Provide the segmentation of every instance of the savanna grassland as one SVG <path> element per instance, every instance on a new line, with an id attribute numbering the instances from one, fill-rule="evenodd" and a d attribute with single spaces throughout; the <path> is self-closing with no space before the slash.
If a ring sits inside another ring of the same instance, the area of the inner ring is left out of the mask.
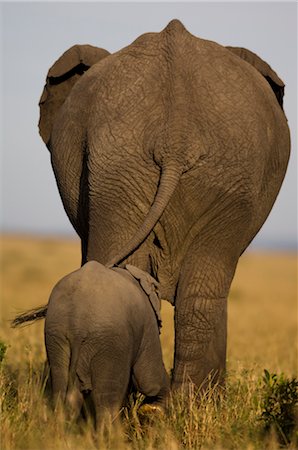
<path id="1" fill-rule="evenodd" d="M 279 448 L 275 432 L 265 433 L 261 418 L 264 394 L 262 380 L 264 368 L 271 373 L 284 373 L 287 378 L 297 377 L 297 261 L 295 253 L 247 253 L 241 259 L 232 286 L 229 298 L 229 314 L 227 369 L 227 379 L 225 389 L 217 395 L 211 390 L 199 400 L 196 392 L 191 391 L 186 395 L 174 395 L 169 402 L 169 409 L 166 416 L 143 421 L 136 414 L 137 404 L 132 403 L 123 413 L 123 419 L 115 424 L 107 424 L 105 431 L 95 435 L 89 423 L 79 424 L 66 417 L 60 407 L 54 415 L 44 393 L 43 369 L 45 358 L 43 338 L 43 321 L 20 329 L 11 329 L 9 321 L 19 312 L 46 303 L 52 287 L 63 276 L 80 266 L 80 242 L 55 238 L 36 238 L 2 235 L 1 256 L 1 326 L 0 341 L 8 346 L 0 368 L 0 393 L 2 405 L 1 424 L 1 448 L 6 450 L 21 449 L 54 449 L 58 450 L 127 449 L 270 449 Z M 163 301 L 162 315 L 163 323 L 161 338 L 166 369 L 171 370 L 173 354 L 173 311 L 170 305 Z M 296 448 L 293 442 L 289 448 Z"/>

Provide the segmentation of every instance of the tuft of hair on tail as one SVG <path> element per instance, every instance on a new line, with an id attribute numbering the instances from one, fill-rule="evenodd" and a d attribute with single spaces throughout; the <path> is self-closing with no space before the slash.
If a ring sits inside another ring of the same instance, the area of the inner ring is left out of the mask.
<path id="1" fill-rule="evenodd" d="M 47 305 L 43 305 L 45 306 L 38 307 L 25 312 L 18 315 L 12 320 L 11 325 L 12 328 L 17 328 L 15 327 L 30 325 L 31 323 L 41 319 L 45 318 L 47 311 Z"/>

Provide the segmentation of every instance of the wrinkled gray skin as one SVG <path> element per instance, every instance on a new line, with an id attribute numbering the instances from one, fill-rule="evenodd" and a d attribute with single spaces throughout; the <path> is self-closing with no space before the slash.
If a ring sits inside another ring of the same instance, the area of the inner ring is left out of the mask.
<path id="1" fill-rule="evenodd" d="M 131 271 L 118 268 L 108 269 L 99 263 L 91 260 L 78 270 L 68 275 L 58 282 L 50 296 L 45 323 L 45 340 L 54 400 L 60 397 L 63 402 L 67 401 L 78 410 L 83 402 L 83 394 L 90 394 L 96 415 L 96 421 L 98 425 L 106 410 L 112 413 L 118 412 L 124 401 L 131 381 L 135 389 L 146 395 L 146 403 L 164 408 L 169 386 L 168 376 L 163 365 L 157 318 L 160 310 L 160 301 L 155 293 L 154 280 L 147 274 L 132 266 L 127 265 Z"/>
<path id="2" fill-rule="evenodd" d="M 129 46 L 112 55 L 90 46 L 76 46 L 67 51 L 50 69 L 40 105 L 40 132 L 51 153 L 52 164 L 65 210 L 82 243 L 82 260 L 96 260 L 106 265 L 128 262 L 152 274 L 161 284 L 161 296 L 175 304 L 175 356 L 172 386 L 179 387 L 185 377 L 200 386 L 210 372 L 221 379 L 226 361 L 227 317 L 227 296 L 239 257 L 254 237 L 268 216 L 281 186 L 288 162 L 290 143 L 287 121 L 282 108 L 284 84 L 270 66 L 253 53 L 245 49 L 224 46 L 192 36 L 179 21 L 174 20 L 161 32 L 142 35 Z"/>

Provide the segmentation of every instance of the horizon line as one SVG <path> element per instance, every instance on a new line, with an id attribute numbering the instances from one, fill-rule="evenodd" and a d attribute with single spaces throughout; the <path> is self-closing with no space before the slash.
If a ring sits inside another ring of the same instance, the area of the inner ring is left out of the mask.
<path id="1" fill-rule="evenodd" d="M 47 239 L 57 239 L 76 240 L 80 241 L 79 237 L 75 231 L 47 230 L 41 230 L 33 231 L 35 230 L 5 229 L 0 229 L 0 238 L 7 236 L 18 238 Z M 297 252 L 298 248 L 298 244 L 297 239 L 281 240 L 278 241 L 270 238 L 267 239 L 261 238 L 258 241 L 258 234 L 253 241 L 249 245 L 245 251 L 250 250 L 267 250 L 288 251 Z"/>

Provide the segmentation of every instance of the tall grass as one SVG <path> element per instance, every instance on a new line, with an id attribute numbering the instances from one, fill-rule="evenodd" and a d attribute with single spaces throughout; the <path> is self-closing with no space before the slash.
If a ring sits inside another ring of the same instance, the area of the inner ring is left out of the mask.
<path id="1" fill-rule="evenodd" d="M 79 242 L 51 240 L 18 239 L 6 236 L 3 242 L 2 283 L 1 290 L 2 310 L 0 339 L 8 346 L 0 367 L 0 394 L 2 407 L 1 422 L 1 448 L 8 450 L 61 449 L 81 450 L 106 449 L 159 449 L 277 449 L 281 445 L 274 431 L 266 433 L 261 419 L 264 400 L 264 390 L 262 386 L 263 368 L 278 373 L 283 372 L 290 377 L 296 376 L 297 366 L 297 308 L 296 301 L 297 271 L 296 258 L 292 255 L 247 254 L 241 261 L 232 288 L 229 301 L 229 337 L 226 387 L 220 390 L 209 389 L 201 398 L 192 387 L 188 392 L 174 394 L 169 400 L 168 411 L 164 417 L 140 418 L 137 413 L 138 402 L 131 398 L 130 406 L 122 411 L 121 418 L 113 423 L 107 423 L 105 429 L 96 434 L 90 423 L 77 422 L 67 417 L 59 406 L 54 413 L 48 400 L 44 375 L 44 364 L 43 323 L 15 330 L 10 329 L 9 322 L 16 312 L 45 303 L 52 287 L 59 278 L 80 265 Z M 165 364 L 168 370 L 172 368 L 173 348 L 173 312 L 171 306 L 165 303 L 162 312 L 164 324 L 161 337 Z M 295 448 L 294 440 L 288 448 Z"/>
<path id="2" fill-rule="evenodd" d="M 262 424 L 260 420 L 263 392 L 253 370 L 235 374 L 229 374 L 226 387 L 219 392 L 210 387 L 202 398 L 192 387 L 188 392 L 173 394 L 169 401 L 168 411 L 166 415 L 141 421 L 137 414 L 137 405 L 133 403 L 122 411 L 122 418 L 114 423 L 108 422 L 104 430 L 96 434 L 90 422 L 79 423 L 66 417 L 61 406 L 53 411 L 44 392 L 45 384 L 42 378 L 43 367 L 31 360 L 18 370 L 13 370 L 4 363 L 0 372 L 0 382 L 2 409 L 1 422 L 2 448 L 7 450 L 22 449 L 55 449 L 60 450 L 69 449 L 75 450 L 88 449 L 181 449 L 277 449 L 279 444 L 275 434 L 264 435 Z M 294 442 L 289 448 L 295 448 Z"/>

